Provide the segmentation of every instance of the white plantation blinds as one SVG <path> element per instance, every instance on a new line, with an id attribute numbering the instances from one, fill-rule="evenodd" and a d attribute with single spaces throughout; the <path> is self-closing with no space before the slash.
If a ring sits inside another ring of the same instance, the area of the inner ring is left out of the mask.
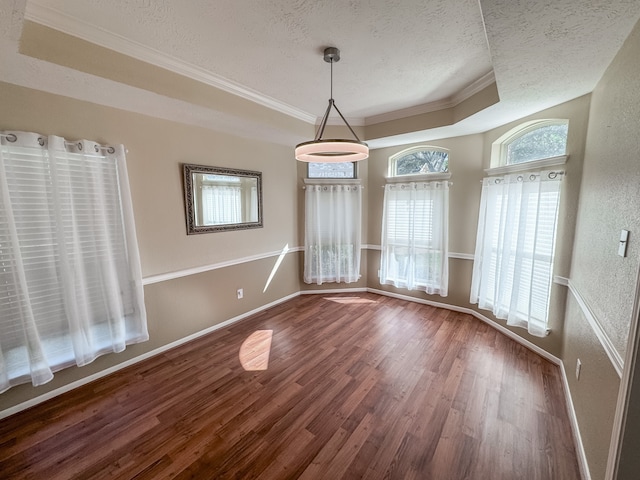
<path id="1" fill-rule="evenodd" d="M 305 192 L 305 235 L 304 280 L 307 283 L 343 282 L 347 283 L 356 282 L 360 277 L 361 241 L 361 185 L 307 185 Z"/>
<path id="2" fill-rule="evenodd" d="M 448 200 L 449 182 L 411 182 L 407 183 L 386 184 L 385 189 L 381 247 L 382 247 L 380 275 L 380 284 L 390 284 L 398 287 L 446 296 L 448 292 Z"/>
<path id="3" fill-rule="evenodd" d="M 93 142 L 81 141 L 67 147 L 61 137 L 43 137 L 33 133 L 11 132 L 2 137 L 0 148 L 0 392 L 19 383 L 31 382 L 37 386 L 51 380 L 54 371 L 72 365 L 85 365 L 103 353 L 123 351 L 126 344 L 148 340 L 139 261 L 123 147 L 119 146 L 110 154 Z"/>
<path id="4" fill-rule="evenodd" d="M 561 172 L 533 172 L 484 179 L 483 183 L 472 281 L 471 302 L 484 309 L 492 310 L 496 317 L 506 319 L 508 324 L 527 328 L 530 333 L 537 336 L 547 335 L 547 318 L 552 276 L 556 230 L 562 178 Z"/>

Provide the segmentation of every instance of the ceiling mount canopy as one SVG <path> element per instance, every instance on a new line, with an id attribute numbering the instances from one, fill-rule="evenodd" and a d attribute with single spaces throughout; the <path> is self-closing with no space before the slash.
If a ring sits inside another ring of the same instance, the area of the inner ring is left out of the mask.
<path id="1" fill-rule="evenodd" d="M 298 144 L 295 149 L 295 158 L 300 161 L 309 162 L 331 163 L 338 162 L 350 162 L 363 160 L 368 158 L 369 154 L 369 150 L 368 145 L 360 140 L 352 128 L 348 123 L 336 105 L 333 96 L 333 63 L 340 61 L 340 52 L 338 48 L 333 47 L 329 47 L 324 49 L 324 60 L 331 64 L 331 92 L 328 106 L 320 123 L 316 136 L 314 140 Z M 333 107 L 344 123 L 349 129 L 355 139 L 354 140 L 342 139 L 324 139 L 322 138 L 330 112 Z"/>

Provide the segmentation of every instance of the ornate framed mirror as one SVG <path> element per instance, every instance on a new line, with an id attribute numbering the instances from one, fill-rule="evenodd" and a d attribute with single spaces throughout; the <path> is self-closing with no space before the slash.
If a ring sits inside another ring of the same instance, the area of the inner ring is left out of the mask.
<path id="1" fill-rule="evenodd" d="M 259 228 L 263 227 L 262 204 L 262 172 L 189 164 L 183 164 L 183 175 L 186 215 L 187 235 L 223 231 Z"/>

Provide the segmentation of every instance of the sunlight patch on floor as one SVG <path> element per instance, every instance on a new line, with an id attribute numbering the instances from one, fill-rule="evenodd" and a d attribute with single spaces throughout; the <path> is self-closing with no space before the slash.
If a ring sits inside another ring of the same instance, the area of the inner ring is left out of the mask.
<path id="1" fill-rule="evenodd" d="M 242 366 L 246 371 L 259 371 L 268 369 L 269 359 L 272 340 L 273 330 L 257 330 L 247 337 L 240 348 L 239 355 L 239 359 Z"/>

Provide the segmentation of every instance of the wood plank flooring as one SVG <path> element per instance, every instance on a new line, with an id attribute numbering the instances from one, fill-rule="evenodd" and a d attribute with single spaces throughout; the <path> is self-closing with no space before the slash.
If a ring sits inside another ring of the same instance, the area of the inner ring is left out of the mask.
<path id="1" fill-rule="evenodd" d="M 303 295 L 252 317 L 0 421 L 0 478 L 15 479 L 271 479 L 426 479 L 449 480 L 480 479 L 572 480 L 580 477 L 558 368 L 471 316 L 373 294 Z M 266 370 L 244 371 L 238 356 L 243 342 L 257 330 L 272 332 L 259 334 L 246 343 L 242 353 Z"/>

